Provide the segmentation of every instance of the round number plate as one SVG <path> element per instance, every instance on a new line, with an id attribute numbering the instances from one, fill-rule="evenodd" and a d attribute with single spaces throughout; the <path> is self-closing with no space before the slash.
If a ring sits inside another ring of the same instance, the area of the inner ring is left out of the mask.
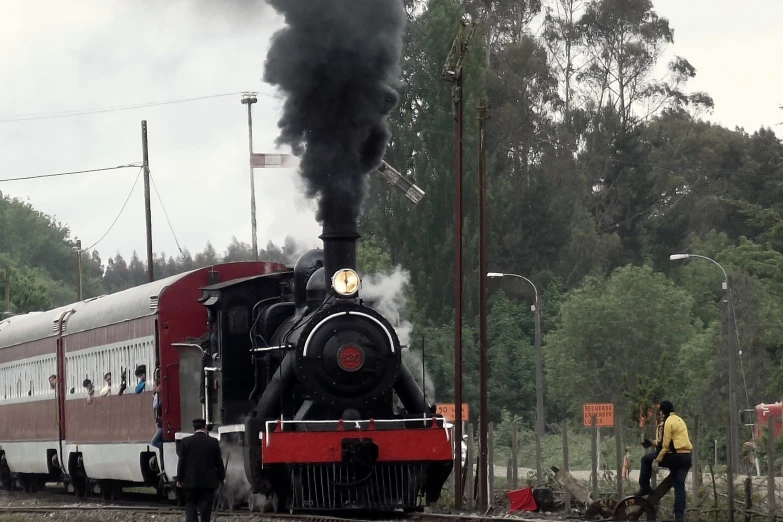
<path id="1" fill-rule="evenodd" d="M 364 352 L 358 346 L 352 345 L 345 345 L 338 350 L 337 359 L 338 364 L 342 370 L 350 372 L 358 371 L 363 366 L 364 360 Z"/>

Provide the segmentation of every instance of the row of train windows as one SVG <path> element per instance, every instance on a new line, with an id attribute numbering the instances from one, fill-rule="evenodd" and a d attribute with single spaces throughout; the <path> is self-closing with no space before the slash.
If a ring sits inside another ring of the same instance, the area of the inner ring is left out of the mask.
<path id="1" fill-rule="evenodd" d="M 54 392 L 49 383 L 49 376 L 56 373 L 56 358 L 52 356 L 48 358 L 34 361 L 0 366 L 0 400 L 9 400 L 25 397 L 46 395 Z"/>
<path id="2" fill-rule="evenodd" d="M 148 341 L 135 343 L 128 345 L 114 348 L 110 348 L 82 355 L 66 356 L 67 393 L 87 393 L 84 385 L 86 381 L 90 381 L 97 396 L 102 389 L 108 386 L 113 394 L 118 394 L 121 385 L 122 373 L 126 375 L 127 388 L 134 388 L 140 380 L 135 376 L 136 370 L 143 365 L 149 374 L 154 363 L 154 345 L 152 339 Z M 147 386 L 152 387 L 151 374 Z M 107 373 L 110 374 L 110 387 L 107 381 Z"/>
<path id="3" fill-rule="evenodd" d="M 71 394 L 87 393 L 84 383 L 89 380 L 93 387 L 95 395 L 108 391 L 112 394 L 118 394 L 121 385 L 122 375 L 125 371 L 127 388 L 133 389 L 140 381 L 135 375 L 136 369 L 143 365 L 148 372 L 154 362 L 154 342 L 150 340 L 117 347 L 113 347 L 85 354 L 66 355 L 66 393 Z M 57 364 L 54 354 L 51 357 L 34 361 L 0 365 L 0 401 L 18 399 L 26 397 L 39 397 L 54 393 L 54 389 L 50 382 L 50 376 L 57 375 Z M 148 382 L 147 388 L 153 383 Z"/>

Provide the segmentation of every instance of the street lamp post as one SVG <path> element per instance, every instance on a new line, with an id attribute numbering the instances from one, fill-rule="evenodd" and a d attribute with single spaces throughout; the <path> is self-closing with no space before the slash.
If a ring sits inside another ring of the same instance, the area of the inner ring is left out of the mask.
<path id="1" fill-rule="evenodd" d="M 256 212 L 253 161 L 253 146 L 252 123 L 252 104 L 257 103 L 257 97 L 255 93 L 245 93 L 241 101 L 242 105 L 247 105 L 248 135 L 249 135 L 250 173 L 251 209 L 252 246 L 254 259 L 256 262 L 259 260 L 258 256 L 257 235 Z"/>
<path id="2" fill-rule="evenodd" d="M 738 431 L 738 422 L 737 418 L 738 412 L 736 401 L 735 362 L 735 350 L 733 346 L 734 332 L 734 323 L 732 319 L 729 299 L 730 297 L 727 274 L 724 268 L 717 261 L 705 256 L 694 254 L 674 254 L 669 256 L 671 261 L 683 260 L 690 258 L 697 258 L 704 259 L 711 262 L 720 268 L 724 276 L 724 281 L 722 284 L 722 289 L 724 294 L 722 302 L 723 308 L 723 313 L 726 317 L 727 333 L 727 342 L 729 382 L 729 445 L 730 449 L 728 458 L 730 459 L 731 468 L 736 471 L 739 466 L 738 443 L 739 436 Z"/>
<path id="3" fill-rule="evenodd" d="M 543 480 L 541 459 L 542 459 L 541 443 L 544 433 L 544 417 L 543 384 L 542 355 L 540 338 L 541 334 L 540 322 L 541 316 L 541 301 L 536 287 L 532 281 L 525 277 L 515 274 L 510 274 L 493 272 L 489 272 L 486 276 L 491 278 L 512 277 L 524 280 L 531 285 L 534 291 L 534 305 L 530 307 L 534 313 L 535 323 L 535 359 L 536 381 L 536 469 L 537 485 L 541 485 Z"/>

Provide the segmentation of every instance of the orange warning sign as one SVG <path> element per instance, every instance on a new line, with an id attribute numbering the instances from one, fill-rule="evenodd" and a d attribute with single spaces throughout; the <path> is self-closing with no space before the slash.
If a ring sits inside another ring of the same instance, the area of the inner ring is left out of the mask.
<path id="1" fill-rule="evenodd" d="M 591 404 L 583 404 L 583 418 L 584 426 L 589 427 L 592 425 L 591 419 L 594 414 L 596 417 L 596 425 L 599 427 L 613 427 L 614 423 L 614 405 L 611 403 L 595 403 Z"/>
<path id="2" fill-rule="evenodd" d="M 442 415 L 445 419 L 449 421 L 454 422 L 456 418 L 456 411 L 455 404 L 436 404 L 436 413 Z M 462 403 L 462 422 L 469 420 L 469 407 L 467 403 Z"/>

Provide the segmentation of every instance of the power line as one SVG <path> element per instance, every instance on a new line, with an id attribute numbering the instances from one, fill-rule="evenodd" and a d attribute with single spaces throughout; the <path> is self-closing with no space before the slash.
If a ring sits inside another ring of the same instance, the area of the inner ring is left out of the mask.
<path id="1" fill-rule="evenodd" d="M 100 239 L 88 247 L 79 251 L 83 252 L 91 249 L 101 242 L 109 233 L 117 222 L 127 205 L 131 197 L 138 182 L 140 176 L 143 170 L 143 167 L 140 167 L 135 181 L 128 195 L 117 216 L 106 232 L 101 237 Z"/>
<path id="2" fill-rule="evenodd" d="M 0 117 L 0 123 L 9 123 L 23 121 L 60 118 L 103 113 L 113 112 L 158 106 L 170 105 L 223 97 L 241 95 L 243 91 L 232 92 L 179 99 L 156 102 L 148 102 L 136 104 L 87 109 L 82 109 L 57 112 L 23 114 L 10 116 Z M 259 95 L 278 99 L 282 97 L 273 94 L 265 93 L 256 93 Z"/>
<path id="3" fill-rule="evenodd" d="M 152 182 L 153 187 L 163 210 L 164 214 L 177 246 L 180 254 L 184 256 L 184 253 L 179 243 L 179 242 L 167 213 L 166 209 L 158 190 L 153 177 L 150 173 L 150 179 Z"/>
<path id="4" fill-rule="evenodd" d="M 114 170 L 129 168 L 139 168 L 140 164 L 132 164 L 118 165 L 120 166 L 102 168 L 85 170 L 73 171 L 48 174 L 28 176 L 12 178 L 0 179 L 0 182 L 7 182 L 28 180 L 63 176 L 67 176 L 79 174 L 100 172 Z"/>

